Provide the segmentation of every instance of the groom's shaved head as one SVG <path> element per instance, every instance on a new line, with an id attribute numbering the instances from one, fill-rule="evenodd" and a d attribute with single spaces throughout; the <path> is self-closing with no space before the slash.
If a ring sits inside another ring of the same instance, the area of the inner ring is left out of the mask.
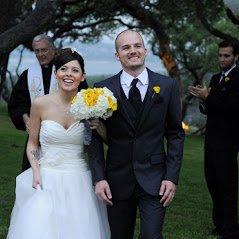
<path id="1" fill-rule="evenodd" d="M 140 37 L 142 41 L 144 47 L 144 42 L 142 37 L 139 32 L 135 31 L 136 30 L 127 29 L 119 33 L 116 37 L 115 42 L 115 46 L 116 52 L 117 52 L 119 48 L 118 43 L 118 39 L 119 41 L 120 37 L 126 33 L 130 32 L 137 33 Z"/>

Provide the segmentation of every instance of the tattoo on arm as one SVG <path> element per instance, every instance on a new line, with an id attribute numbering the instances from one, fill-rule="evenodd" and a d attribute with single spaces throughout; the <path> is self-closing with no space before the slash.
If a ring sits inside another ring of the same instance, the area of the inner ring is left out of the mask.
<path id="1" fill-rule="evenodd" d="M 30 151 L 31 155 L 33 156 L 33 160 L 37 160 L 37 162 L 40 158 L 40 151 L 41 150 L 38 149 Z"/>

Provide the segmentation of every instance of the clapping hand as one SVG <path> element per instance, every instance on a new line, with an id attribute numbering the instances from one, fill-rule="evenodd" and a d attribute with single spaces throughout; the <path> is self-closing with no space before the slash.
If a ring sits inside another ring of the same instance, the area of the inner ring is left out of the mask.
<path id="1" fill-rule="evenodd" d="M 161 204 L 162 202 L 164 207 L 165 207 L 169 205 L 174 197 L 176 192 L 176 185 L 172 182 L 167 180 L 163 180 L 161 184 L 159 195 L 162 196 L 162 197 L 160 201 Z"/>
<path id="2" fill-rule="evenodd" d="M 205 100 L 209 94 L 211 89 L 212 88 L 208 88 L 204 85 L 205 86 L 198 85 L 196 86 L 189 86 L 188 89 L 190 93 L 191 94 L 198 98 L 202 100 Z"/>

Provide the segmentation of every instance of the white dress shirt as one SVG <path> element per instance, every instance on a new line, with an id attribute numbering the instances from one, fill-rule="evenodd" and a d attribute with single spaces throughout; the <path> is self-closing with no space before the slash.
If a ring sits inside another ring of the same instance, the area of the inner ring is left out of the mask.
<path id="1" fill-rule="evenodd" d="M 133 79 L 138 78 L 139 80 L 136 85 L 140 92 L 141 96 L 142 103 L 144 99 L 147 91 L 149 79 L 148 78 L 148 72 L 146 68 L 145 68 L 141 74 L 136 77 L 134 77 L 129 74 L 123 70 L 121 75 L 120 78 L 120 82 L 123 90 L 127 98 L 129 97 L 129 93 Z"/>
<path id="2" fill-rule="evenodd" d="M 222 71 L 220 81 L 219 81 L 220 83 L 223 78 L 223 74 L 226 78 L 231 71 L 232 70 L 236 67 L 236 64 L 234 64 L 230 69 L 225 72 Z"/>

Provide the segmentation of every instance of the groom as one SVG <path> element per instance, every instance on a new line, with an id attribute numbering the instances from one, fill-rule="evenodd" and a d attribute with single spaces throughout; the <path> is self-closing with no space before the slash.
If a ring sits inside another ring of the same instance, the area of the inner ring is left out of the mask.
<path id="1" fill-rule="evenodd" d="M 99 198 L 109 204 L 108 213 L 112 239 L 133 239 L 137 208 L 139 209 L 141 225 L 141 239 L 162 239 L 162 229 L 165 213 L 165 208 L 172 200 L 176 192 L 183 151 L 184 132 L 182 126 L 180 99 L 177 82 L 170 78 L 153 72 L 145 67 L 146 51 L 142 37 L 138 32 L 131 30 L 125 30 L 118 35 L 115 41 L 116 57 L 121 63 L 123 70 L 118 74 L 95 85 L 97 87 L 106 87 L 113 92 L 118 101 L 118 110 L 104 122 L 107 130 L 107 140 L 108 146 L 106 162 L 104 156 L 103 143 L 101 137 L 94 131 L 89 150 L 90 154 L 90 163 L 95 191 Z M 165 148 L 165 138 L 167 147 Z"/>

